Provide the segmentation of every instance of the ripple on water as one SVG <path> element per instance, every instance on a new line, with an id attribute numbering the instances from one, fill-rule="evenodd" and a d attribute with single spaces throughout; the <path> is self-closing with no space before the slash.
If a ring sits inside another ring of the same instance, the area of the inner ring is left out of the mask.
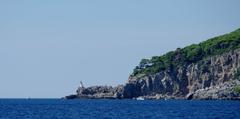
<path id="1" fill-rule="evenodd" d="M 170 119 L 179 119 L 183 118 L 188 119 L 240 119 L 240 114 L 239 112 L 240 108 L 240 101 L 189 101 L 181 100 L 159 101 L 147 101 L 125 100 L 65 100 L 43 99 L 39 100 L 35 99 L 31 100 L 15 99 L 0 99 L 0 119 L 81 119 L 87 119 L 91 118 L 104 119 L 113 119 L 111 118 L 124 119 L 128 118 L 135 119 Z"/>

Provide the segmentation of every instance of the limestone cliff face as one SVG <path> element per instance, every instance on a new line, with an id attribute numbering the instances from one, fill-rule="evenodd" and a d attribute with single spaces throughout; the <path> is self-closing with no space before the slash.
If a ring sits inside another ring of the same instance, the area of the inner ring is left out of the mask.
<path id="1" fill-rule="evenodd" d="M 68 98 L 108 98 L 112 99 L 133 98 L 142 97 L 148 99 L 240 99 L 240 33 L 240 29 L 235 30 L 235 31 L 209 39 L 198 44 L 193 44 L 183 48 L 179 48 L 175 51 L 171 51 L 161 56 L 154 56 L 150 59 L 142 59 L 137 67 L 135 67 L 132 74 L 129 78 L 127 83 L 116 87 L 106 86 L 96 86 L 84 88 L 83 86 L 79 87 L 76 95 L 72 95 Z"/>
<path id="2" fill-rule="evenodd" d="M 130 99 L 135 98 L 142 97 L 146 99 L 236 99 L 240 100 L 240 93 L 234 91 L 235 86 L 240 86 L 239 76 L 236 76 L 237 72 L 240 74 L 240 49 L 236 49 L 226 53 L 209 57 L 197 62 L 186 65 L 173 69 L 169 69 L 150 75 L 142 74 L 134 75 L 136 76 L 131 75 L 127 83 L 116 87 L 106 86 L 95 86 L 84 88 L 86 87 L 80 86 L 77 90 L 77 95 L 72 95 L 65 97 L 68 99 L 84 98 L 91 99 L 123 99 L 128 98 Z"/>
<path id="3" fill-rule="evenodd" d="M 78 88 L 76 92 L 78 94 L 69 96 L 66 98 L 71 98 L 73 99 L 77 98 L 84 99 L 82 98 L 87 99 L 122 99 L 123 97 L 122 98 L 122 93 L 123 85 L 120 85 L 116 87 L 108 86 L 95 86 L 84 88 L 86 87 L 81 86 Z"/>
<path id="4" fill-rule="evenodd" d="M 215 87 L 229 81 L 235 80 L 235 74 L 240 67 L 240 48 L 223 54 L 209 57 L 198 62 L 179 67 L 174 70 L 169 69 L 165 71 L 162 71 L 155 74 L 147 75 L 139 74 L 135 76 L 130 76 L 128 82 L 124 85 L 122 94 L 124 98 L 130 98 L 142 96 L 156 96 L 160 95 L 159 99 L 160 98 L 169 97 L 184 99 L 187 95 L 192 94 L 201 89 L 207 89 L 205 88 Z"/>

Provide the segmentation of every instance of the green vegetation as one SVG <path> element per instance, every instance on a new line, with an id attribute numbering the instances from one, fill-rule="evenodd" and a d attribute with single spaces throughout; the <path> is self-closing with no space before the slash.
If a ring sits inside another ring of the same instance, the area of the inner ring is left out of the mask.
<path id="1" fill-rule="evenodd" d="M 240 93 L 240 85 L 239 85 L 235 87 L 234 90 L 235 92 Z"/>
<path id="2" fill-rule="evenodd" d="M 201 44 L 194 44 L 181 49 L 182 48 L 179 48 L 175 51 L 173 51 L 169 52 L 164 55 L 160 56 L 155 56 L 150 59 L 143 59 L 138 66 L 134 69 L 133 74 L 134 76 L 140 74 L 152 74 L 156 73 L 160 71 L 169 70 L 173 70 L 179 67 L 183 67 L 191 63 L 197 62 L 206 58 L 210 56 L 217 55 L 219 55 L 225 52 L 226 52 L 240 48 L 240 29 L 237 30 L 232 32 L 231 33 L 216 37 L 200 43 Z M 239 75 L 240 77 L 240 72 Z"/>
<path id="3" fill-rule="evenodd" d="M 238 80 L 240 80 L 240 69 L 239 67 L 234 75 L 234 78 Z"/>

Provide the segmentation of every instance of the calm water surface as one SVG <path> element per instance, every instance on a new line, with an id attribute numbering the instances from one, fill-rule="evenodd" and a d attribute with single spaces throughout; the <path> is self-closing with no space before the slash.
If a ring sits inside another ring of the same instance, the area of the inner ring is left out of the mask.
<path id="1" fill-rule="evenodd" d="M 0 119 L 96 119 L 94 118 L 101 119 L 240 119 L 240 101 L 187 101 L 181 100 L 159 101 L 150 101 L 122 100 L 70 100 L 48 99 L 33 99 L 29 100 L 21 99 L 0 99 Z"/>

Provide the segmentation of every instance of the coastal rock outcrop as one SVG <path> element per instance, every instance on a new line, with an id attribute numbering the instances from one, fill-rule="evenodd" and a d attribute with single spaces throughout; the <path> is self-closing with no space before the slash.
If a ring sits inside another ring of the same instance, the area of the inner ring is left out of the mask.
<path id="1" fill-rule="evenodd" d="M 77 89 L 76 94 L 77 95 L 71 95 L 64 98 L 68 99 L 77 99 L 75 98 L 82 99 L 121 99 L 123 98 L 121 93 L 123 88 L 123 87 L 124 86 L 120 85 L 116 87 L 108 86 L 95 86 L 84 88 L 86 87 L 81 86 Z"/>
<path id="2" fill-rule="evenodd" d="M 240 64 L 240 50 L 238 49 L 221 55 L 210 57 L 200 62 L 191 64 L 184 67 L 179 67 L 176 71 L 172 71 L 168 70 L 151 75 L 133 76 L 130 76 L 128 83 L 124 85 L 123 92 L 123 97 L 128 98 L 144 96 L 160 95 L 158 94 L 164 95 L 161 97 L 168 97 L 185 99 L 187 95 L 194 93 L 194 99 L 201 98 L 205 98 L 202 96 L 197 96 L 200 89 L 206 89 L 217 86 L 222 85 L 228 88 L 233 88 L 233 86 L 228 86 L 226 82 L 237 80 L 235 77 L 236 72 L 239 70 Z M 238 83 L 235 83 L 236 87 Z"/>
<path id="3" fill-rule="evenodd" d="M 71 95 L 66 97 L 68 99 L 84 98 L 91 99 L 190 99 L 240 99 L 240 29 L 221 36 L 216 37 L 200 43 L 191 45 L 184 48 L 178 48 L 174 51 L 169 52 L 161 56 L 155 56 L 150 59 L 142 59 L 139 65 L 135 67 L 126 84 L 115 87 L 107 86 L 94 86 L 86 88 L 83 85 L 78 88 L 75 95 Z"/>
<path id="4" fill-rule="evenodd" d="M 240 85 L 240 81 L 236 80 L 232 80 L 216 86 L 206 87 L 208 88 L 200 89 L 198 90 L 191 94 L 193 95 L 186 98 L 189 99 L 202 99 L 206 100 L 211 99 L 216 100 L 220 99 L 229 100 L 239 100 L 240 98 L 240 93 L 235 91 L 236 90 L 234 90 L 236 86 Z"/>
<path id="5" fill-rule="evenodd" d="M 240 85 L 240 83 L 235 75 L 239 71 L 240 65 L 240 49 L 238 49 L 221 55 L 210 57 L 200 62 L 191 64 L 187 66 L 178 68 L 177 71 L 171 71 L 169 70 L 151 75 L 146 75 L 130 76 L 128 82 L 124 85 L 120 85 L 116 87 L 108 86 L 94 86 L 86 88 L 81 86 L 76 90 L 77 94 L 66 97 L 66 98 L 71 99 L 79 98 L 92 99 L 120 99 L 127 98 L 131 99 L 133 98 L 142 97 L 145 99 L 240 99 L 240 94 L 233 91 L 236 86 Z"/>

